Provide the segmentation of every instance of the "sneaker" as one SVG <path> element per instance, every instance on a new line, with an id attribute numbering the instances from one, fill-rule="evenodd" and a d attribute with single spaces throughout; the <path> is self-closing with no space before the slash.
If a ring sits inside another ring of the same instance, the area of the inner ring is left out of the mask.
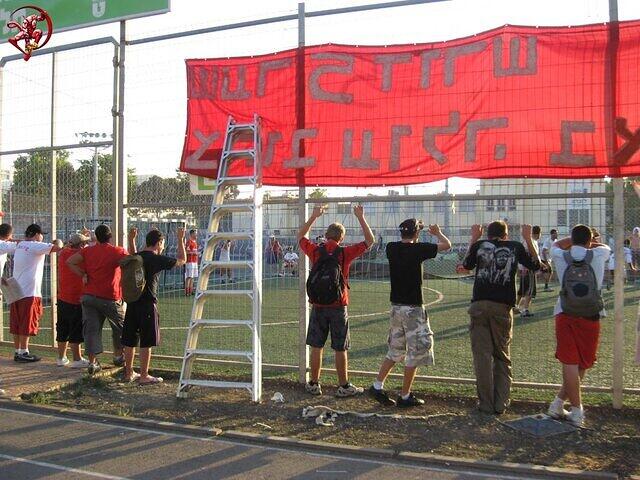
<path id="1" fill-rule="evenodd" d="M 572 407 L 566 418 L 566 420 L 574 426 L 579 428 L 583 427 L 585 419 L 584 410 L 579 408 Z"/>
<path id="2" fill-rule="evenodd" d="M 22 363 L 30 363 L 37 362 L 41 360 L 41 357 L 35 355 L 27 352 L 28 353 L 17 354 L 17 352 L 14 356 L 14 361 Z"/>
<path id="3" fill-rule="evenodd" d="M 554 290 L 550 288 L 546 287 L 543 290 L 543 292 L 553 292 Z"/>
<path id="4" fill-rule="evenodd" d="M 547 411 L 547 415 L 554 419 L 561 420 L 566 418 L 570 413 L 570 412 L 563 408 L 563 403 L 554 400 L 550 405 Z"/>
<path id="5" fill-rule="evenodd" d="M 65 357 L 59 358 L 58 358 L 56 362 L 57 366 L 62 367 L 68 365 L 70 362 L 66 356 Z"/>
<path id="6" fill-rule="evenodd" d="M 382 389 L 377 389 L 373 386 L 371 386 L 368 391 L 369 395 L 372 397 L 384 406 L 396 406 L 396 401 L 389 397 L 388 393 Z"/>
<path id="7" fill-rule="evenodd" d="M 520 314 L 521 319 L 522 318 L 526 318 L 533 317 L 534 315 L 534 313 L 532 313 L 528 310 L 522 310 Z"/>
<path id="8" fill-rule="evenodd" d="M 514 314 L 518 314 L 520 313 L 520 309 L 517 307 L 513 307 L 513 312 Z"/>
<path id="9" fill-rule="evenodd" d="M 425 404 L 424 400 L 417 398 L 413 392 L 411 392 L 408 399 L 403 399 L 402 396 L 398 396 L 397 402 L 397 406 L 403 408 L 419 406 Z"/>
<path id="10" fill-rule="evenodd" d="M 91 364 L 90 363 L 87 359 L 83 358 L 79 360 L 71 362 L 70 367 L 73 368 L 87 368 Z"/>
<path id="11" fill-rule="evenodd" d="M 121 356 L 115 357 L 113 358 L 113 362 L 114 366 L 119 367 L 120 367 L 124 366 L 125 362 L 124 355 L 119 355 Z"/>
<path id="12" fill-rule="evenodd" d="M 321 387 L 319 383 L 314 383 L 308 382 L 305 384 L 305 388 L 306 392 L 311 394 L 312 395 L 318 396 L 322 395 L 322 392 Z"/>
<path id="13" fill-rule="evenodd" d="M 102 368 L 99 362 L 96 361 L 95 363 L 90 363 L 87 370 L 89 375 L 93 375 L 101 371 L 103 369 Z"/>
<path id="14" fill-rule="evenodd" d="M 336 393 L 336 397 L 348 397 L 358 395 L 363 393 L 364 391 L 363 387 L 358 387 L 348 382 L 345 386 L 339 386 Z"/>

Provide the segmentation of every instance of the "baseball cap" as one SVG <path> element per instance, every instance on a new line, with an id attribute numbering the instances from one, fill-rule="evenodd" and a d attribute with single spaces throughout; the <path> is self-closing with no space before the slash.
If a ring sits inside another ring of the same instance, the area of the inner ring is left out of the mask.
<path id="1" fill-rule="evenodd" d="M 82 243 L 85 243 L 90 241 L 90 237 L 84 235 L 79 233 L 73 233 L 69 238 L 68 242 L 72 245 L 78 245 Z"/>
<path id="2" fill-rule="evenodd" d="M 36 224 L 30 224 L 25 231 L 25 237 L 29 238 L 34 236 L 38 234 L 46 235 L 48 232 L 44 232 L 41 227 L 40 225 Z"/>
<path id="3" fill-rule="evenodd" d="M 410 218 L 412 219 L 407 219 L 402 222 L 398 227 L 401 232 L 406 233 L 415 233 L 418 229 L 422 229 L 423 225 L 422 221 L 414 218 Z"/>

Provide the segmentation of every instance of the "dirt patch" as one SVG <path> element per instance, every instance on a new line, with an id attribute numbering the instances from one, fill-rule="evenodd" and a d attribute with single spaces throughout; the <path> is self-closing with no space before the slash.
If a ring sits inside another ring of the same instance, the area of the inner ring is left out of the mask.
<path id="1" fill-rule="evenodd" d="M 514 401 L 508 413 L 498 417 L 477 412 L 474 398 L 423 392 L 425 406 L 408 410 L 385 408 L 366 396 L 347 399 L 334 398 L 335 389 L 325 386 L 323 397 L 310 397 L 297 383 L 286 380 L 266 380 L 264 386 L 264 401 L 260 404 L 252 404 L 246 391 L 193 389 L 189 399 L 176 399 L 177 378 L 175 373 L 163 372 L 166 382 L 159 385 L 141 387 L 134 384 L 123 384 L 119 378 L 84 379 L 58 392 L 51 393 L 45 403 L 112 414 L 170 421 L 180 423 L 329 442 L 419 452 L 428 452 L 450 456 L 500 461 L 519 462 L 561 467 L 615 472 L 623 476 L 640 474 L 640 409 L 630 408 L 619 411 L 606 407 L 592 407 L 587 410 L 587 429 L 544 439 L 538 439 L 515 431 L 503 425 L 504 421 L 542 412 L 546 409 L 547 403 Z M 340 416 L 333 427 L 318 426 L 312 419 L 303 419 L 301 415 L 303 408 L 312 405 L 323 405 L 336 409 L 364 412 L 399 413 L 415 416 L 429 416 L 425 419 L 360 418 L 353 416 Z M 276 403 L 269 400 L 275 391 L 283 393 L 285 403 Z"/>

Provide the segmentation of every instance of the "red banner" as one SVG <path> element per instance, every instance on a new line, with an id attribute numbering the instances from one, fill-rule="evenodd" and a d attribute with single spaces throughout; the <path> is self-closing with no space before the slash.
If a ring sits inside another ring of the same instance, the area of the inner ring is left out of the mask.
<path id="1" fill-rule="evenodd" d="M 215 178 L 228 116 L 248 122 L 255 112 L 262 118 L 263 182 L 270 185 L 362 186 L 416 184 L 457 176 L 474 178 L 529 177 L 591 177 L 640 175 L 640 21 L 618 23 L 617 29 L 607 25 L 543 28 L 508 26 L 463 39 L 432 44 L 381 46 L 324 45 L 254 57 L 187 60 L 188 114 L 186 137 L 180 170 Z M 240 175 L 249 173 L 246 162 L 235 162 L 230 173 Z"/>

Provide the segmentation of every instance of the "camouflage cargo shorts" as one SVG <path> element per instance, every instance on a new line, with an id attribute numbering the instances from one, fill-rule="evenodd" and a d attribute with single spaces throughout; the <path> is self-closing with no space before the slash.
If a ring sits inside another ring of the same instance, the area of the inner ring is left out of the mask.
<path id="1" fill-rule="evenodd" d="M 391 310 L 387 358 L 395 362 L 405 362 L 406 367 L 414 367 L 434 364 L 433 335 L 425 309 L 421 306 L 401 305 L 392 305 Z"/>

